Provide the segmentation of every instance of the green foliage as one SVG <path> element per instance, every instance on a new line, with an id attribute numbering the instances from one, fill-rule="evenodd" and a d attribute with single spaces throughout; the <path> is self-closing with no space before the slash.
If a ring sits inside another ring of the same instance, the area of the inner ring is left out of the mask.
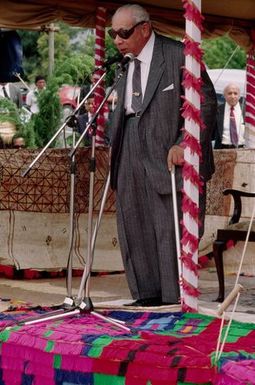
<path id="1" fill-rule="evenodd" d="M 54 76 L 58 79 L 56 80 L 59 85 L 66 84 L 73 85 L 79 85 L 83 84 L 85 78 L 89 80 L 93 65 L 93 58 L 90 56 L 78 51 L 73 52 L 72 48 L 71 37 L 75 36 L 79 30 L 70 28 L 60 24 L 59 27 L 59 32 L 55 32 L 54 37 L 54 49 L 55 53 L 54 58 Z M 41 58 L 40 73 L 47 74 L 48 66 L 48 34 L 43 34 L 38 40 L 38 49 Z"/>
<path id="2" fill-rule="evenodd" d="M 30 120 L 23 124 L 22 129 L 18 130 L 17 134 L 14 136 L 20 137 L 20 136 L 24 138 L 26 147 L 31 148 L 35 148 L 36 146 L 35 139 L 35 135 L 34 126 L 32 120 Z"/>
<path id="3" fill-rule="evenodd" d="M 90 75 L 92 71 L 93 65 L 93 58 L 88 55 L 84 54 L 75 53 L 67 58 L 62 58 L 56 61 L 54 69 L 54 75 L 58 80 L 59 85 L 63 84 L 76 85 L 81 85 L 85 81 L 90 79 Z"/>
<path id="4" fill-rule="evenodd" d="M 18 108 L 17 108 L 15 103 L 14 102 L 7 98 L 0 98 L 0 122 L 3 122 L 8 121 L 14 124 L 15 125 L 17 130 L 21 129 L 22 127 L 22 123 L 19 114 Z"/>
<path id="5" fill-rule="evenodd" d="M 9 122 L 15 125 L 17 132 L 14 136 L 21 136 L 25 138 L 26 147 L 35 147 L 35 135 L 32 122 L 21 118 L 24 117 L 22 109 L 18 109 L 15 103 L 9 99 L 5 98 L 0 98 L 0 122 Z"/>
<path id="6" fill-rule="evenodd" d="M 5 122 L 7 121 L 15 125 L 17 132 L 14 136 L 21 136 L 25 138 L 26 147 L 41 147 L 45 146 L 60 126 L 61 112 L 61 107 L 58 93 L 59 87 L 55 79 L 49 79 L 46 89 L 41 91 L 38 97 L 39 110 L 40 110 L 38 114 L 34 114 L 30 120 L 28 120 L 24 113 L 24 109 L 18 109 L 12 101 L 6 98 L 0 98 L 0 122 Z M 55 145 L 52 142 L 52 147 Z"/>
<path id="7" fill-rule="evenodd" d="M 47 82 L 47 87 L 39 93 L 38 100 L 39 109 L 39 113 L 34 115 L 32 119 L 35 135 L 36 146 L 40 147 L 44 147 L 52 137 L 60 125 L 61 113 L 61 107 L 58 92 L 59 87 L 58 84 L 54 78 L 50 78 Z M 54 148 L 55 142 L 50 145 Z"/>
<path id="8" fill-rule="evenodd" d="M 95 41 L 95 35 L 88 30 L 71 27 L 63 23 L 57 23 L 58 31 L 54 33 L 54 75 L 58 78 L 57 82 L 60 84 L 81 85 L 90 83 L 90 76 L 94 67 Z M 35 77 L 39 73 L 47 77 L 48 69 L 48 32 L 39 32 L 21 31 L 21 35 L 24 55 L 23 65 L 26 77 L 32 83 Z M 112 39 L 106 34 L 106 48 L 107 58 L 115 55 L 117 51 Z M 114 70 L 114 66 L 109 70 L 106 76 L 106 86 L 111 85 L 115 75 Z M 84 32 L 78 40 L 78 33 Z"/>
<path id="9" fill-rule="evenodd" d="M 205 40 L 202 43 L 202 48 L 204 51 L 204 60 L 209 69 L 223 68 L 227 68 L 244 69 L 246 65 L 246 55 L 245 51 L 238 46 L 235 42 L 226 35 L 221 37 Z"/>
<path id="10" fill-rule="evenodd" d="M 66 61 L 65 60 L 70 56 L 71 52 L 70 54 L 69 36 L 68 35 L 63 33 L 55 32 L 54 35 L 54 61 L 57 62 L 60 60 Z M 43 33 L 45 34 L 41 35 L 37 42 L 38 51 L 40 55 L 40 68 L 39 72 L 45 76 L 47 75 L 48 69 L 48 61 L 49 55 L 48 42 L 49 38 L 48 33 Z M 38 74 L 38 70 L 37 68 L 37 72 Z"/>

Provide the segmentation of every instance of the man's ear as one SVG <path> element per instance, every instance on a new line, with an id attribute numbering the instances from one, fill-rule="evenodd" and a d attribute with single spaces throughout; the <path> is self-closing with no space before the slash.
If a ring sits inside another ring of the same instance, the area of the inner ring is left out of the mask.
<path id="1" fill-rule="evenodd" d="M 142 31 L 145 38 L 148 38 L 150 36 L 151 32 L 151 26 L 149 22 L 145 22 L 142 26 Z"/>

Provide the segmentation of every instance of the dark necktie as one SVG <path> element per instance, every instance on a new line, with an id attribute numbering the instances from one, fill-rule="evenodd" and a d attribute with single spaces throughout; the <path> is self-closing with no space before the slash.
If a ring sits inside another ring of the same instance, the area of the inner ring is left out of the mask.
<path id="1" fill-rule="evenodd" d="M 142 103 L 142 96 L 141 77 L 141 71 L 140 60 L 136 59 L 134 59 L 134 71 L 132 81 L 132 99 L 131 106 L 134 112 L 136 113 L 141 111 Z"/>
<path id="2" fill-rule="evenodd" d="M 9 99 L 9 96 L 6 90 L 5 86 L 2 86 L 3 93 L 4 97 Z"/>
<path id="3" fill-rule="evenodd" d="M 230 110 L 230 136 L 231 142 L 233 145 L 237 147 L 238 143 L 238 139 L 237 130 L 236 122 L 234 112 L 234 107 L 232 106 Z"/>

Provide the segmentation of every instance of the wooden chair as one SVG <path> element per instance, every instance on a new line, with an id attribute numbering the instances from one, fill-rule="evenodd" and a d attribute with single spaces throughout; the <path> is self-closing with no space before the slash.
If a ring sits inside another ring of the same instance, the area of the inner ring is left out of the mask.
<path id="1" fill-rule="evenodd" d="M 234 242 L 241 241 L 245 241 L 246 239 L 248 227 L 244 229 L 236 229 L 230 226 L 232 228 L 226 228 L 217 230 L 217 236 L 213 244 L 213 255 L 215 262 L 219 284 L 219 293 L 216 301 L 221 302 L 224 300 L 225 292 L 224 274 L 223 257 L 223 251 L 226 250 L 226 245 L 228 241 L 233 240 Z M 224 195 L 229 195 L 230 193 L 234 200 L 234 208 L 232 216 L 229 222 L 229 226 L 233 224 L 238 223 L 241 216 L 242 210 L 242 197 L 255 197 L 255 193 L 250 193 L 238 190 L 232 189 L 225 189 L 223 192 Z M 253 228 L 249 237 L 249 242 L 255 242 L 255 231 Z"/>

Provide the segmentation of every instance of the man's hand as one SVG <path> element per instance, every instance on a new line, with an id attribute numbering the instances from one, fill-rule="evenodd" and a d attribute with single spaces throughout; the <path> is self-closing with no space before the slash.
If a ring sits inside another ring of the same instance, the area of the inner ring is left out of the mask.
<path id="1" fill-rule="evenodd" d="M 168 167 L 169 171 L 171 171 L 174 164 L 175 165 L 182 166 L 184 162 L 184 150 L 181 146 L 177 145 L 175 145 L 171 147 L 168 153 L 167 160 Z"/>

